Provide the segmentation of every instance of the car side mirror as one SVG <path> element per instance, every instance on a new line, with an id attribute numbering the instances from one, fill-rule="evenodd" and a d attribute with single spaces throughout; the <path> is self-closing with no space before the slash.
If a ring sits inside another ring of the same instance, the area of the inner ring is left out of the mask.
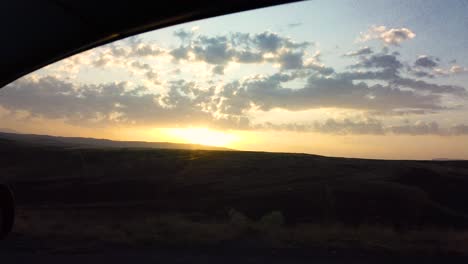
<path id="1" fill-rule="evenodd" d="M 4 239 L 11 231 L 13 227 L 14 222 L 15 210 L 15 204 L 13 195 L 9 187 L 5 184 L 0 184 L 0 239 Z"/>

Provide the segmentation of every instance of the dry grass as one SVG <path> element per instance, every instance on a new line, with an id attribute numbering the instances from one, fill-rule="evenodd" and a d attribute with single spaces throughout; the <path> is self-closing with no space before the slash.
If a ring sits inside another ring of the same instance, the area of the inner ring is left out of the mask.
<path id="1" fill-rule="evenodd" d="M 199 246 L 216 245 L 227 242 L 237 245 L 254 245 L 259 247 L 294 248 L 332 248 L 374 250 L 389 252 L 406 253 L 414 252 L 427 254 L 446 253 L 468 254 L 468 231 L 446 230 L 428 228 L 420 230 L 412 230 L 404 232 L 397 232 L 393 228 L 382 226 L 372 226 L 366 225 L 352 228 L 337 224 L 332 225 L 305 224 L 294 226 L 285 226 L 281 212 L 273 212 L 256 221 L 251 220 L 239 212 L 232 209 L 224 220 L 194 220 L 189 217 L 174 214 L 156 215 L 147 215 L 139 217 L 127 218 L 104 216 L 92 211 L 68 212 L 53 210 L 20 210 L 15 228 L 18 232 L 38 237 L 84 239 L 89 240 L 114 242 L 137 246 L 144 245 L 167 246 Z"/>

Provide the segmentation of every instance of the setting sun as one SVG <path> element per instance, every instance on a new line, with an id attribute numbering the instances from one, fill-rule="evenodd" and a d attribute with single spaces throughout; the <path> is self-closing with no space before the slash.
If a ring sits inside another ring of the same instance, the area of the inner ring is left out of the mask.
<path id="1" fill-rule="evenodd" d="M 175 138 L 178 140 L 193 144 L 198 144 L 212 146 L 224 147 L 228 147 L 234 142 L 238 140 L 237 136 L 233 134 L 224 132 L 211 130 L 207 128 L 171 128 L 166 131 L 170 136 Z"/>

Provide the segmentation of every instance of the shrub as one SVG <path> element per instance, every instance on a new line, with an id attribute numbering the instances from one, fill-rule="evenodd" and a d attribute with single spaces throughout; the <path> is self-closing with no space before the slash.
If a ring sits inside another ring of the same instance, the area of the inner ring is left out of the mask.
<path id="1" fill-rule="evenodd" d="M 240 212 L 232 208 L 231 208 L 228 213 L 230 224 L 238 228 L 246 228 L 251 225 L 252 222 L 247 216 Z"/>
<path id="2" fill-rule="evenodd" d="M 284 217 L 281 211 L 272 211 L 272 212 L 263 216 L 260 220 L 258 224 L 263 227 L 272 228 L 278 228 L 284 225 Z"/>

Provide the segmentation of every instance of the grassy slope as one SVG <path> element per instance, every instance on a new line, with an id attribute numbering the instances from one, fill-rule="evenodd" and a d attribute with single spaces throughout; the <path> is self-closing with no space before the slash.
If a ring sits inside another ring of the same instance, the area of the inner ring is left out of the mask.
<path id="1" fill-rule="evenodd" d="M 465 227 L 467 223 L 468 201 L 468 162 L 460 161 L 453 162 L 391 161 L 333 158 L 301 154 L 223 151 L 144 149 L 67 149 L 59 147 L 31 146 L 7 140 L 0 140 L 0 166 L 2 173 L 8 177 L 14 187 L 19 205 L 88 205 L 106 207 L 113 206 L 126 207 L 130 210 L 151 210 L 166 213 L 201 214 L 214 218 L 225 216 L 229 208 L 235 208 L 254 220 L 272 211 L 282 211 L 287 224 L 310 223 L 336 223 L 354 226 L 363 224 L 376 225 L 389 225 L 397 227 L 422 226 Z"/>

